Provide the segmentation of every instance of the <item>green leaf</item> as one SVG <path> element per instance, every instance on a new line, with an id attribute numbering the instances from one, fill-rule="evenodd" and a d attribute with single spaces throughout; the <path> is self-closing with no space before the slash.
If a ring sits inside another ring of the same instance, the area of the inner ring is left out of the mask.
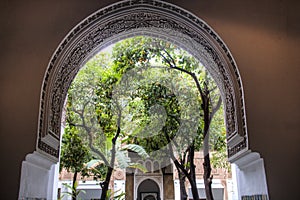
<path id="1" fill-rule="evenodd" d="M 116 156 L 117 162 L 118 164 L 121 169 L 126 169 L 124 168 L 128 167 L 130 160 L 131 159 L 127 156 L 125 151 L 118 151 L 116 152 Z"/>
<path id="2" fill-rule="evenodd" d="M 101 160 L 97 159 L 92 159 L 94 160 L 90 160 L 87 164 L 86 162 L 86 168 L 89 168 L 87 169 L 95 167 L 98 165 L 103 164 L 105 163 Z"/>
<path id="3" fill-rule="evenodd" d="M 124 145 L 122 148 L 122 150 L 129 150 L 135 152 L 140 156 L 143 158 L 146 158 L 150 156 L 148 154 L 142 146 L 135 144 L 127 144 L 129 145 Z"/>

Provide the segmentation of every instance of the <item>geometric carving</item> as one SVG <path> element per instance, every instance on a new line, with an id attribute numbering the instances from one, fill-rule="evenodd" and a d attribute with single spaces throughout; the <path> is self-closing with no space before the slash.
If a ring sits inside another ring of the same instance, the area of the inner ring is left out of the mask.
<path id="1" fill-rule="evenodd" d="M 248 140 L 244 102 L 244 93 L 240 75 L 233 57 L 225 44 L 215 32 L 202 20 L 189 12 L 169 3 L 157 0 L 130 0 L 117 3 L 96 12 L 84 20 L 71 31 L 59 46 L 51 59 L 44 77 L 41 94 L 40 105 L 39 122 L 37 146 L 39 151 L 43 151 L 58 160 L 59 154 L 59 147 L 55 148 L 41 139 L 50 134 L 54 138 L 59 141 L 60 137 L 62 110 L 68 89 L 72 81 L 83 64 L 100 50 L 110 44 L 132 36 L 141 35 L 156 37 L 174 43 L 187 51 L 197 58 L 204 65 L 216 82 L 220 90 L 225 110 L 229 159 L 242 152 L 248 150 Z"/>
<path id="2" fill-rule="evenodd" d="M 55 157 L 59 157 L 59 150 L 52 147 L 48 144 L 41 140 L 39 140 L 38 145 L 39 149 L 44 151 L 46 153 L 50 155 Z"/>

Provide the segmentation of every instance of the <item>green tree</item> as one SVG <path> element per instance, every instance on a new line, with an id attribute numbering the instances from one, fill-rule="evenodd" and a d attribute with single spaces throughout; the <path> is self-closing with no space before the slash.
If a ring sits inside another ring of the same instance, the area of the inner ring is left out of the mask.
<path id="1" fill-rule="evenodd" d="M 123 109 L 124 106 L 113 98 L 113 93 L 114 87 L 118 82 L 121 76 L 119 72 L 118 74 L 111 65 L 109 55 L 105 53 L 100 53 L 86 63 L 83 69 L 80 70 L 69 89 L 67 105 L 67 124 L 76 127 L 82 137 L 87 143 L 93 154 L 94 160 L 99 163 L 96 167 L 88 169 L 91 170 L 84 174 L 87 175 L 94 174 L 92 175 L 101 180 L 100 185 L 102 189 L 102 193 L 100 199 L 106 199 L 109 188 L 109 183 L 114 169 L 117 165 L 122 168 L 129 167 L 138 167 L 142 170 L 142 167 L 135 163 L 131 163 L 126 154 L 128 149 L 136 152 L 143 156 L 147 156 L 144 150 L 136 145 L 121 146 L 121 143 L 117 141 L 123 137 L 125 133 L 121 131 L 121 121 Z"/>
<path id="2" fill-rule="evenodd" d="M 216 112 L 221 107 L 221 99 L 213 81 L 201 66 L 198 60 L 183 50 L 168 42 L 153 38 L 145 37 L 135 37 L 118 42 L 113 48 L 111 59 L 107 54 L 102 53 L 91 59 L 79 73 L 70 88 L 68 100 L 69 112 L 67 120 L 69 124 L 78 128 L 80 133 L 89 146 L 104 170 L 103 181 L 101 185 L 103 193 L 100 199 L 104 199 L 114 167 L 118 164 L 122 164 L 122 160 L 127 162 L 124 166 L 129 166 L 130 160 L 125 156 L 126 151 L 122 150 L 122 143 L 142 145 L 148 152 L 164 149 L 166 151 L 159 151 L 158 156 L 167 156 L 171 157 L 178 171 L 180 179 L 182 199 L 186 199 L 187 195 L 184 185 L 186 178 L 190 182 L 194 199 L 199 199 L 196 184 L 194 157 L 194 152 L 203 148 L 205 157 L 204 167 L 205 171 L 205 185 L 207 189 L 207 198 L 212 199 L 211 192 L 211 170 L 208 150 L 210 141 L 219 141 L 221 137 L 217 137 L 219 129 L 211 125 Z M 158 132 L 159 134 L 149 137 L 148 132 Z M 214 133 L 214 137 L 209 137 L 210 130 Z M 196 121 L 196 130 L 192 126 Z M 145 76 L 152 81 L 144 80 Z M 190 105 L 200 105 L 196 108 Z M 117 157 L 122 158 L 115 162 Z M 213 148 L 218 145 L 212 144 Z M 180 98 L 177 97 L 180 92 Z"/>
<path id="3" fill-rule="evenodd" d="M 221 105 L 222 101 L 220 95 L 216 96 L 215 92 L 217 88 L 214 84 L 214 82 L 209 80 L 207 73 L 203 73 L 203 79 L 198 80 L 197 74 L 193 72 L 193 67 L 188 61 L 186 65 L 181 65 L 181 62 L 177 63 L 173 55 L 162 46 L 161 45 L 157 52 L 164 58 L 164 62 L 168 64 L 170 68 L 180 71 L 188 75 L 193 79 L 201 98 L 201 108 L 202 120 L 203 124 L 201 130 L 203 134 L 203 145 L 204 161 L 203 165 L 204 169 L 204 173 L 203 177 L 205 186 L 206 198 L 212 200 L 213 198 L 211 184 L 212 184 L 211 167 L 209 149 L 209 144 L 210 126 L 213 118 L 215 114 L 219 109 Z M 172 155 L 174 163 L 178 169 L 180 169 L 190 182 L 193 196 L 194 199 L 199 199 L 198 192 L 196 184 L 196 180 L 194 160 L 194 153 L 197 147 L 195 138 L 186 151 L 188 152 L 188 165 L 189 173 L 186 169 L 178 160 Z M 169 144 L 170 148 L 173 147 Z M 209 86 L 213 85 L 213 87 Z"/>
<path id="4" fill-rule="evenodd" d="M 117 78 L 113 76 L 108 72 L 110 63 L 108 61 L 109 57 L 105 54 L 99 54 L 89 61 L 84 68 L 80 71 L 70 87 L 68 93 L 68 102 L 67 123 L 79 129 L 82 136 L 87 142 L 92 152 L 94 157 L 103 161 L 104 166 L 101 166 L 106 172 L 104 177 L 103 173 L 97 175 L 101 177 L 102 181 L 100 185 L 102 189 L 101 199 L 105 199 L 113 169 L 115 161 L 115 149 L 116 141 L 119 136 L 120 132 L 119 124 L 120 114 L 117 117 L 113 116 L 111 111 L 112 103 L 110 100 L 110 85 L 117 81 Z"/>
<path id="5" fill-rule="evenodd" d="M 65 132 L 63 135 L 62 140 L 62 144 L 60 162 L 60 169 L 64 168 L 68 171 L 74 172 L 73 176 L 72 189 L 72 200 L 76 200 L 77 192 L 76 193 L 77 177 L 78 173 L 84 171 L 85 166 L 83 165 L 87 162 L 88 162 L 91 157 L 89 150 L 82 140 L 78 134 L 78 130 L 73 126 L 68 126 L 65 128 Z"/>
<path id="6" fill-rule="evenodd" d="M 137 113 L 130 119 L 138 119 L 140 128 L 136 129 L 131 136 L 132 138 L 137 133 L 144 132 L 143 127 L 151 121 L 154 126 L 153 120 L 149 115 L 154 104 L 158 103 L 164 107 L 167 112 L 165 123 L 166 125 L 162 128 L 162 132 L 159 136 L 142 139 L 136 137 L 133 142 L 143 145 L 149 152 L 168 144 L 170 155 L 179 173 L 181 188 L 182 199 L 186 199 L 187 197 L 184 185 L 185 178 L 188 178 L 191 186 L 194 199 L 199 199 L 196 184 L 194 157 L 194 152 L 202 147 L 204 150 L 205 160 L 204 162 L 206 195 L 208 199 L 212 199 L 211 186 L 211 171 L 210 160 L 208 151 L 209 147 L 209 131 L 212 120 L 216 112 L 221 107 L 221 99 L 217 92 L 217 88 L 212 80 L 203 69 L 195 58 L 184 51 L 167 42 L 153 38 L 141 37 L 136 37 L 122 41 L 115 46 L 113 55 L 116 69 L 121 71 L 126 72 L 134 68 L 140 68 L 144 66 L 148 66 L 159 65 L 164 66 L 181 73 L 181 77 L 184 78 L 184 85 L 194 84 L 193 88 L 198 92 L 199 96 L 201 119 L 196 136 L 190 141 L 186 138 L 180 138 L 190 144 L 184 148 L 180 148 L 180 145 L 173 141 L 174 134 L 178 128 L 178 120 L 180 113 L 186 108 L 180 108 L 176 102 L 174 94 L 170 96 L 166 96 L 167 90 L 161 84 L 140 85 L 137 89 L 135 95 L 131 97 L 133 101 L 132 108 L 139 108 Z M 173 155 L 174 150 L 177 150 L 177 156 Z M 189 77 L 193 81 L 186 81 Z M 204 140 L 204 144 L 200 141 Z M 186 134 L 191 136 L 191 133 Z"/>

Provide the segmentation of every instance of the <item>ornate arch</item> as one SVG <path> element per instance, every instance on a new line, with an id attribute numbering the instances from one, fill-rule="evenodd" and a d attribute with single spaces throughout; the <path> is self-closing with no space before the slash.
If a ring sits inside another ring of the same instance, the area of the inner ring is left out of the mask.
<path id="1" fill-rule="evenodd" d="M 44 77 L 42 88 L 40 101 L 39 122 L 37 142 L 37 151 L 45 155 L 55 161 L 58 161 L 61 129 L 61 122 L 63 106 L 69 86 L 79 70 L 89 58 L 106 46 L 122 39 L 138 35 L 144 35 L 156 37 L 173 42 L 193 55 L 200 60 L 213 77 L 220 89 L 225 110 L 229 160 L 232 161 L 243 155 L 248 149 L 248 141 L 244 100 L 244 93 L 241 78 L 236 64 L 228 48 L 219 36 L 201 19 L 189 12 L 169 3 L 164 2 L 157 0 L 126 0 L 109 6 L 98 11 L 86 18 L 69 33 L 56 50 L 51 59 Z"/>
<path id="2" fill-rule="evenodd" d="M 162 193 L 164 192 L 163 189 L 163 177 L 161 176 L 152 176 L 144 177 L 146 176 L 142 176 L 140 177 L 136 177 L 135 179 L 134 196 L 135 198 L 133 199 L 137 199 L 138 197 L 138 192 L 137 194 L 138 189 L 144 181 L 149 180 L 155 183 L 157 186 L 159 190 L 160 195 L 160 199 L 163 199 L 164 194 Z"/>

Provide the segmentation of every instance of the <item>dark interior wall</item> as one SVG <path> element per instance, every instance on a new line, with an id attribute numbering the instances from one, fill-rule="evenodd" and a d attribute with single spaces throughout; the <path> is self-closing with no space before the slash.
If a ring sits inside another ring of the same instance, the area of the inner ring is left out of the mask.
<path id="1" fill-rule="evenodd" d="M 32 0 L 20 1 L 0 0 L 0 21 L 1 25 L 0 34 L 0 89 L 1 93 L 0 100 L 0 125 L 1 143 L 0 148 L 2 164 L 0 166 L 2 174 L 2 182 L 6 188 L 0 191 L 0 199 L 17 199 L 19 187 L 21 164 L 27 154 L 35 150 L 36 141 L 40 90 L 45 72 L 49 61 L 53 53 L 68 32 L 77 24 L 86 17 L 98 9 L 105 6 L 109 5 L 109 0 L 90 0 L 86 1 L 78 0 L 70 0 L 58 1 L 44 0 L 40 1 Z"/>
<path id="2" fill-rule="evenodd" d="M 299 105 L 300 101 L 300 83 L 299 79 L 300 71 L 300 12 L 300 1 L 266 0 L 226 0 L 195 1 L 191 0 L 168 0 L 192 12 L 204 20 L 220 35 L 231 51 L 236 61 L 242 77 L 245 93 L 248 128 L 251 149 L 261 153 L 265 162 L 269 191 L 271 199 L 295 199 L 300 179 L 299 167 L 300 155 L 300 133 L 299 129 L 300 119 Z M 21 163 L 27 154 L 33 152 L 35 148 L 40 90 L 44 73 L 52 54 L 67 33 L 84 18 L 100 8 L 116 1 L 108 0 L 90 0 L 86 1 L 76 0 L 54 1 L 47 0 L 39 1 L 30 0 L 22 1 L 1 0 L 0 5 L 0 47 L 0 142 L 2 182 L 5 186 L 0 193 L 1 199 L 16 199 L 18 194 Z"/>

